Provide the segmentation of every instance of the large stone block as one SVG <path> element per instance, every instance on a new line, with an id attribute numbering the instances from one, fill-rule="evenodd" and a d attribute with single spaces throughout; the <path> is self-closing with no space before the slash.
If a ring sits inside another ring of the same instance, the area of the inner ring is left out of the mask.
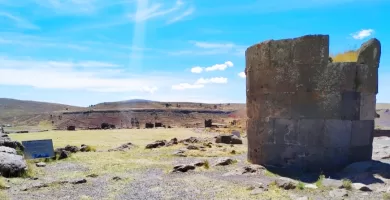
<path id="1" fill-rule="evenodd" d="M 345 147 L 349 147 L 350 145 L 351 139 L 352 125 L 352 121 L 348 120 L 337 120 L 331 119 L 329 120 L 325 120 L 324 144 L 324 147 L 330 148 Z"/>
<path id="2" fill-rule="evenodd" d="M 349 163 L 349 146 L 344 146 L 342 147 L 336 147 L 326 148 L 324 149 L 323 160 L 323 164 L 322 169 L 326 171 L 334 171 L 342 169 L 345 166 Z"/>
<path id="3" fill-rule="evenodd" d="M 324 144 L 325 123 L 325 120 L 321 119 L 301 119 L 299 120 L 298 131 L 298 137 L 301 145 L 308 147 L 322 147 Z"/>
<path id="4" fill-rule="evenodd" d="M 371 145 L 373 140 L 374 124 L 374 120 L 358 120 L 356 121 L 352 121 L 352 126 L 351 141 L 350 145 L 353 146 L 362 146 Z"/>
<path id="5" fill-rule="evenodd" d="M 291 83 L 296 87 L 296 91 L 303 92 L 311 92 L 317 90 L 318 90 L 318 83 L 323 80 L 323 75 L 326 70 L 327 65 L 323 64 L 308 64 L 294 63 L 294 68 L 297 72 L 293 72 L 299 75 L 299 77 L 297 81 L 296 79 L 296 83 Z"/>
<path id="6" fill-rule="evenodd" d="M 294 93 L 277 92 L 279 93 L 273 93 L 260 95 L 247 100 L 248 105 L 247 106 L 247 113 L 249 118 L 257 119 L 266 117 L 277 118 L 291 118 L 291 100 Z"/>
<path id="7" fill-rule="evenodd" d="M 370 93 L 377 94 L 378 92 L 378 68 L 369 67 L 368 65 L 364 65 L 361 64 L 357 65 L 357 76 L 355 82 L 357 89 L 357 91 L 365 93 Z"/>
<path id="8" fill-rule="evenodd" d="M 274 132 L 276 144 L 297 145 L 301 145 L 302 142 L 299 137 L 298 126 L 298 120 L 294 119 L 283 119 L 277 118 L 279 119 L 275 119 L 274 126 Z"/>
<path id="9" fill-rule="evenodd" d="M 292 169 L 293 168 L 302 168 L 304 165 L 305 150 L 304 147 L 297 145 L 262 145 L 261 148 L 262 149 L 261 154 L 261 161 L 266 164 L 263 165 L 267 166 L 278 167 L 288 168 Z"/>
<path id="10" fill-rule="evenodd" d="M 381 46 L 380 41 L 375 38 L 373 38 L 361 45 L 361 46 L 358 52 L 358 60 L 357 62 L 359 63 L 368 65 L 371 68 L 379 68 L 380 59 L 381 53 Z"/>
<path id="11" fill-rule="evenodd" d="M 362 120 L 374 120 L 376 117 L 376 95 L 371 93 L 361 93 L 360 110 L 360 115 L 359 119 Z"/>
<path id="12" fill-rule="evenodd" d="M 310 146 L 306 147 L 305 163 L 305 167 L 304 170 L 307 171 L 313 171 L 317 172 L 323 169 L 324 159 L 324 147 L 322 146 Z"/>
<path id="13" fill-rule="evenodd" d="M 320 75 L 311 77 L 313 78 L 313 86 L 315 90 L 331 93 L 337 92 L 352 91 L 356 91 L 355 81 L 356 77 L 357 70 L 356 63 L 351 62 L 349 63 L 328 63 L 325 68 Z"/>
<path id="14" fill-rule="evenodd" d="M 294 63 L 309 64 L 321 64 L 326 63 L 328 62 L 329 54 L 329 36 L 327 35 L 307 35 L 302 37 L 296 38 L 293 42 L 293 55 Z"/>
<path id="15" fill-rule="evenodd" d="M 254 119 L 249 118 L 248 120 L 247 135 L 248 140 L 248 144 L 252 146 L 267 144 L 276 144 L 276 140 L 274 132 L 274 126 L 275 120 L 273 119 L 268 118 Z"/>
<path id="16" fill-rule="evenodd" d="M 344 92 L 342 93 L 341 112 L 341 119 L 346 120 L 359 120 L 360 116 L 360 109 L 361 97 L 359 92 Z"/>
<path id="17" fill-rule="evenodd" d="M 324 93 L 315 91 L 311 92 L 297 91 L 292 97 L 291 105 L 292 103 L 291 113 L 292 117 L 298 119 L 302 118 L 325 119 L 340 119 L 341 117 L 342 101 L 342 97 L 341 93 Z"/>
<path id="18" fill-rule="evenodd" d="M 363 146 L 351 146 L 349 150 L 349 163 L 359 162 L 363 161 L 367 161 L 372 159 L 373 147 L 372 145 L 367 145 Z"/>

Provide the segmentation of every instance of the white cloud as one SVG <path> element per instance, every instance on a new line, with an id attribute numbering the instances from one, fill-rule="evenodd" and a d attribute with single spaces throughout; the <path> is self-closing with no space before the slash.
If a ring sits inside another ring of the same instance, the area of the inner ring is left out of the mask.
<path id="1" fill-rule="evenodd" d="M 216 77 L 207 79 L 202 78 L 198 79 L 195 84 L 207 84 L 211 83 L 220 84 L 224 84 L 228 82 L 228 79 L 224 77 Z"/>
<path id="2" fill-rule="evenodd" d="M 354 39 L 361 40 L 372 35 L 374 32 L 374 30 L 372 29 L 362 29 L 362 30 L 351 34 L 351 35 Z"/>
<path id="3" fill-rule="evenodd" d="M 242 78 L 246 78 L 245 72 L 242 72 L 238 73 L 238 76 Z"/>
<path id="4" fill-rule="evenodd" d="M 192 14 L 192 13 L 196 10 L 192 7 L 188 9 L 178 16 L 167 21 L 167 24 L 171 24 L 182 20 L 184 18 Z"/>
<path id="5" fill-rule="evenodd" d="M 172 88 L 174 90 L 178 90 L 193 89 L 197 89 L 202 88 L 205 86 L 201 84 L 195 84 L 183 83 L 179 83 L 181 84 L 173 85 Z"/>
<path id="6" fill-rule="evenodd" d="M 84 61 L 76 62 L 21 60 L 15 60 L 4 58 L 0 58 L 1 65 L 0 70 L 1 77 L 0 81 L 0 85 L 21 86 L 26 86 L 45 89 L 87 90 L 85 91 L 104 92 L 142 92 L 153 93 L 158 90 L 157 85 L 164 87 L 164 83 L 169 84 L 170 77 L 149 77 L 150 75 L 143 74 L 141 77 L 134 74 L 129 74 L 125 76 L 119 71 L 111 70 L 111 68 L 118 65 L 95 61 Z M 84 67 L 83 71 L 77 70 L 77 67 Z M 110 68 L 107 71 L 106 67 Z"/>
<path id="7" fill-rule="evenodd" d="M 17 16 L 10 13 L 4 12 L 0 12 L 0 18 L 3 17 L 4 17 L 12 21 L 18 28 L 29 29 L 40 29 L 39 27 L 32 23 L 28 21 L 27 20 Z"/>
<path id="8" fill-rule="evenodd" d="M 191 68 L 191 72 L 194 73 L 201 73 L 203 70 L 203 68 L 198 66 Z"/>
<path id="9" fill-rule="evenodd" d="M 227 69 L 228 67 L 232 67 L 235 65 L 230 61 L 226 61 L 225 63 L 221 64 L 216 64 L 212 66 L 203 68 L 199 66 L 198 66 L 191 68 L 191 72 L 194 73 L 200 73 L 204 71 L 217 71 L 215 70 L 223 71 Z"/>
<path id="10" fill-rule="evenodd" d="M 229 67 L 233 67 L 233 63 L 230 61 L 226 61 L 225 63 L 221 64 L 216 64 L 212 66 L 208 67 L 205 68 L 205 71 L 217 71 L 215 70 L 223 71 Z"/>

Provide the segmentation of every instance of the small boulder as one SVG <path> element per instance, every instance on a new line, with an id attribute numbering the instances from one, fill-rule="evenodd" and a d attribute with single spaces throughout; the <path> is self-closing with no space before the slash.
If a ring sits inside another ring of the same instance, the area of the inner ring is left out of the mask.
<path id="1" fill-rule="evenodd" d="M 205 165 L 206 165 L 206 161 L 197 161 L 199 162 L 195 162 L 193 165 L 197 167 L 201 167 Z"/>
<path id="2" fill-rule="evenodd" d="M 215 138 L 215 142 L 217 143 L 232 144 L 243 144 L 242 139 L 241 139 L 234 135 L 220 135 Z"/>
<path id="3" fill-rule="evenodd" d="M 65 150 L 62 150 L 59 155 L 58 159 L 60 160 L 68 158 L 70 156 L 70 152 Z"/>
<path id="4" fill-rule="evenodd" d="M 305 188 L 312 189 L 318 189 L 318 187 L 314 184 L 307 184 L 303 187 Z"/>
<path id="5" fill-rule="evenodd" d="M 67 151 L 71 152 L 72 153 L 76 153 L 81 150 L 76 146 L 67 145 L 64 149 Z"/>
<path id="6" fill-rule="evenodd" d="M 188 144 L 187 149 L 192 150 L 199 150 L 199 147 L 194 145 L 189 145 Z"/>
<path id="7" fill-rule="evenodd" d="M 90 174 L 85 177 L 95 178 L 99 176 L 100 175 L 96 174 L 92 173 L 94 174 Z"/>
<path id="8" fill-rule="evenodd" d="M 235 162 L 233 159 L 229 158 L 221 158 L 219 159 L 218 159 L 215 165 L 216 166 L 224 166 L 232 164 Z"/>
<path id="9" fill-rule="evenodd" d="M 12 154 L 16 155 L 17 153 L 15 149 L 8 147 L 4 146 L 0 146 L 0 152 L 11 154 Z"/>
<path id="10" fill-rule="evenodd" d="M 286 178 L 282 177 L 280 178 L 278 178 L 280 179 L 276 181 L 277 186 L 280 188 L 285 189 L 283 190 L 288 190 L 295 189 L 296 187 L 296 181 Z"/>
<path id="11" fill-rule="evenodd" d="M 18 155 L 1 152 L 0 153 L 0 172 L 3 176 L 8 177 L 16 177 L 22 175 L 22 173 L 26 171 L 27 169 L 27 165 L 25 161 L 22 156 Z"/>
<path id="12" fill-rule="evenodd" d="M 87 180 L 85 179 L 78 179 L 76 180 L 70 182 L 70 183 L 75 185 L 78 184 L 82 184 L 87 182 Z"/>
<path id="13" fill-rule="evenodd" d="M 135 146 L 130 142 L 127 143 L 123 144 L 122 145 L 118 147 L 113 149 L 109 149 L 108 151 L 110 152 L 115 151 L 125 151 L 130 149 Z"/>
<path id="14" fill-rule="evenodd" d="M 122 180 L 122 178 L 118 176 L 116 176 L 112 178 L 115 182 L 116 181 Z"/>
<path id="15" fill-rule="evenodd" d="M 146 146 L 145 148 L 148 149 L 158 148 L 164 146 L 166 146 L 164 145 L 168 142 L 165 140 L 158 140 L 154 142 L 147 145 Z"/>
<path id="16" fill-rule="evenodd" d="M 40 162 L 35 164 L 37 165 L 35 166 L 40 167 L 46 167 L 46 163 L 44 162 Z"/>
<path id="17" fill-rule="evenodd" d="M 190 170 L 194 170 L 195 168 L 195 166 L 193 165 L 177 165 L 173 168 L 173 172 L 186 172 Z"/>
<path id="18" fill-rule="evenodd" d="M 183 157 L 187 157 L 185 154 L 185 150 L 178 150 L 174 152 L 173 155 L 176 156 Z"/>
<path id="19" fill-rule="evenodd" d="M 168 143 L 167 142 L 165 146 L 168 146 L 166 147 L 176 145 L 178 144 L 178 139 L 176 138 L 172 138 Z"/>
<path id="20" fill-rule="evenodd" d="M 352 189 L 353 188 L 356 190 L 358 190 L 366 192 L 370 192 L 373 190 L 366 185 L 361 183 L 353 183 L 352 185 Z"/>

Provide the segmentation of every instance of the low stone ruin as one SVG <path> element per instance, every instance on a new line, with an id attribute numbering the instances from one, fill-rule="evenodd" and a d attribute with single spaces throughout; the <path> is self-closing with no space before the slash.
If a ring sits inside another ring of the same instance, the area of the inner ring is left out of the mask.
<path id="1" fill-rule="evenodd" d="M 380 42 L 376 39 L 372 39 L 362 45 L 358 52 L 358 61 L 341 63 L 329 62 L 329 35 L 307 35 L 302 37 L 292 39 L 272 40 L 253 45 L 246 50 L 246 75 L 247 117 L 248 159 L 253 163 L 289 171 L 297 170 L 302 171 L 331 171 L 340 169 L 350 163 L 367 160 L 371 160 L 374 125 L 376 100 L 376 95 L 378 91 L 378 70 L 381 52 Z"/>

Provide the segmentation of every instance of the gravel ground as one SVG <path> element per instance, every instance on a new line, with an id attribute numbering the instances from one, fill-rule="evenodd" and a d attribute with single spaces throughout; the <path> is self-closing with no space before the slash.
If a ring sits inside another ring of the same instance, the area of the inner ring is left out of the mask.
<path id="1" fill-rule="evenodd" d="M 88 167 L 70 161 L 51 164 L 44 168 L 45 175 L 40 177 L 36 180 L 28 179 L 9 179 L 8 185 L 12 187 L 6 191 L 10 199 L 21 200 L 55 199 L 66 200 L 89 199 L 181 199 L 186 199 L 190 200 L 194 199 L 298 199 L 302 197 L 308 197 L 312 199 L 339 199 L 330 196 L 329 191 L 332 190 L 328 188 L 297 190 L 287 190 L 281 189 L 274 192 L 271 188 L 268 192 L 257 195 L 250 195 L 251 191 L 246 189 L 251 186 L 257 186 L 261 184 L 265 185 L 281 178 L 265 173 L 257 175 L 239 175 L 225 176 L 226 173 L 249 165 L 246 161 L 246 153 L 231 156 L 229 157 L 238 161 L 237 163 L 227 166 L 213 166 L 221 158 L 215 157 L 202 158 L 192 157 L 178 157 L 173 160 L 172 166 L 179 164 L 189 164 L 206 159 L 210 162 L 210 169 L 197 168 L 196 170 L 183 173 L 170 173 L 163 169 L 151 167 L 146 169 L 131 170 L 120 174 L 104 175 L 96 177 L 85 177 L 89 170 Z M 355 190 L 349 191 L 344 190 L 348 196 L 341 198 L 352 199 L 385 199 L 385 191 L 390 192 L 390 178 L 383 175 L 390 172 L 383 172 L 382 176 L 375 174 L 376 180 L 382 180 L 374 184 L 368 185 L 374 192 L 364 192 Z M 374 138 L 374 147 L 373 158 L 381 161 L 385 167 L 389 167 L 390 155 L 390 139 L 386 137 Z M 370 178 L 366 172 L 352 175 L 363 180 Z M 72 181 L 86 179 L 87 183 L 75 184 L 71 184 Z M 57 174 L 65 171 L 72 176 L 58 177 Z M 119 176 L 121 180 L 114 180 L 114 176 Z M 64 183 L 60 181 L 68 181 L 68 183 Z M 48 187 L 42 187 L 45 183 Z"/>

